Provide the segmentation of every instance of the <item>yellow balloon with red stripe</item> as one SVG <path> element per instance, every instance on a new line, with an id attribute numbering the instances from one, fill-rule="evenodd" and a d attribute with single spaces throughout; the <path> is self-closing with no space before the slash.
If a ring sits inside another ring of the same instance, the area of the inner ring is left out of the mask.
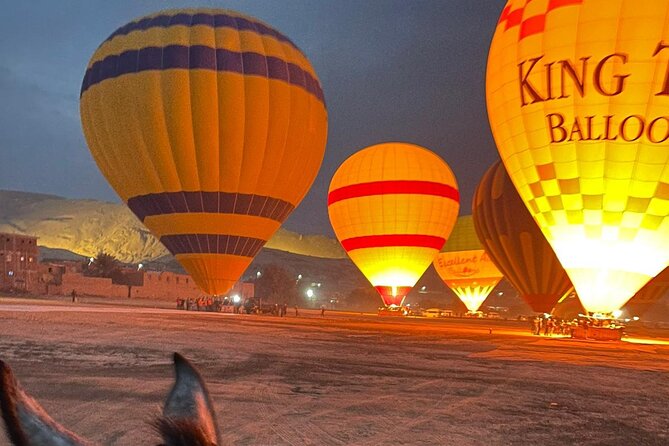
<path id="1" fill-rule="evenodd" d="M 84 133 L 93 157 L 106 178 L 127 205 L 180 262 L 205 293 L 225 294 L 242 274 L 257 253 L 306 194 L 318 172 L 324 153 L 327 129 L 327 113 L 319 81 L 308 59 L 289 39 L 259 20 L 230 11 L 215 9 L 167 10 L 132 21 L 119 29 L 100 45 L 90 60 L 81 88 L 80 109 Z"/>
<path id="2" fill-rule="evenodd" d="M 525 204 L 548 240 L 571 280 L 585 308 L 590 312 L 611 313 L 620 308 L 648 281 L 669 265 L 669 82 L 669 2 L 661 0 L 510 0 L 503 10 L 491 44 L 487 70 L 487 105 L 492 131 L 505 167 Z"/>
<path id="3" fill-rule="evenodd" d="M 331 223 L 338 239 L 352 260 L 380 294 L 385 305 L 401 305 L 406 295 L 422 275 L 444 244 L 453 228 L 459 211 L 459 193 L 455 177 L 447 164 L 438 156 L 425 148 L 407 143 L 392 142 L 372 146 L 355 153 L 342 164 L 332 178 L 328 196 L 328 210 Z"/>

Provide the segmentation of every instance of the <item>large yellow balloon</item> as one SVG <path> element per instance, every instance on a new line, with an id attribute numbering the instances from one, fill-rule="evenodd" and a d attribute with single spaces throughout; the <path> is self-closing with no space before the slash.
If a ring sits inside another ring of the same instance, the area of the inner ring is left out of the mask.
<path id="1" fill-rule="evenodd" d="M 405 143 L 385 143 L 366 148 L 348 158 L 337 170 L 331 181 L 328 198 L 328 210 L 331 223 L 337 237 L 349 256 L 380 294 L 386 305 L 401 305 L 406 295 L 420 278 L 444 244 L 456 221 L 459 208 L 459 195 L 455 178 L 449 166 L 438 156 L 425 148 Z"/>
<path id="2" fill-rule="evenodd" d="M 434 266 L 437 272 L 446 285 L 460 298 L 470 312 L 476 312 L 503 276 L 483 249 L 452 252 L 440 252 L 433 261 Z"/>
<path id="3" fill-rule="evenodd" d="M 570 277 L 587 311 L 609 313 L 620 308 L 647 282 L 669 264 L 669 127 L 669 3 L 665 0 L 510 0 L 504 9 L 493 38 L 488 61 L 486 93 L 490 123 L 501 156 L 512 181 Z"/>
<path id="4" fill-rule="evenodd" d="M 82 85 L 80 109 L 84 132 L 93 157 L 108 181 L 130 208 L 176 257 L 203 290 L 213 295 L 227 292 L 261 248 L 303 198 L 315 178 L 323 158 L 327 128 L 327 115 L 320 83 L 306 56 L 286 37 L 256 19 L 218 9 L 168 10 L 135 20 L 115 31 L 93 54 Z"/>

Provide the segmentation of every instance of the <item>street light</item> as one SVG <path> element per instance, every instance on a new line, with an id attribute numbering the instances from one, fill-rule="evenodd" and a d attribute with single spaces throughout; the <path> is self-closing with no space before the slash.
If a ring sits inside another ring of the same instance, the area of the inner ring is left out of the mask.
<path id="1" fill-rule="evenodd" d="M 139 263 L 138 266 L 138 271 L 142 269 L 144 265 L 141 263 Z"/>
<path id="2" fill-rule="evenodd" d="M 314 292 L 310 287 L 306 292 L 306 296 L 310 299 L 312 299 L 314 296 Z"/>

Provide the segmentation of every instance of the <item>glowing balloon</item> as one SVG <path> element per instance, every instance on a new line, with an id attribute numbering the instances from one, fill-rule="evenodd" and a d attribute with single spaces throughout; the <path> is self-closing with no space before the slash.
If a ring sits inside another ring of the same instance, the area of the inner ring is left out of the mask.
<path id="1" fill-rule="evenodd" d="M 484 250 L 469 250 L 456 252 L 442 252 L 437 255 L 433 263 L 437 272 L 446 285 L 460 298 L 470 312 L 476 312 L 490 293 L 503 277 L 501 273 Z"/>
<path id="2" fill-rule="evenodd" d="M 225 10 L 208 9 L 167 10 L 135 20 L 118 29 L 100 45 L 90 60 L 81 89 L 80 107 L 83 129 L 92 155 L 107 180 L 135 214 L 170 251 L 205 292 L 216 295 L 227 292 L 269 238 L 304 197 L 318 172 L 324 153 L 328 118 L 320 84 L 307 58 L 288 38 L 256 19 Z"/>
<path id="3" fill-rule="evenodd" d="M 567 272 L 585 308 L 590 312 L 610 313 L 620 308 L 649 280 L 669 265 L 669 170 L 669 28 L 667 24 L 669 2 L 657 0 L 510 0 L 503 11 L 492 40 L 487 69 L 487 104 L 492 131 L 504 164 L 519 193 Z"/>
<path id="4" fill-rule="evenodd" d="M 331 223 L 337 237 L 349 256 L 380 294 L 386 305 L 401 305 L 406 295 L 422 275 L 446 241 L 455 223 L 459 208 L 459 194 L 455 178 L 449 166 L 439 157 L 427 149 L 411 144 L 393 142 L 376 145 L 364 149 L 348 158 L 335 173 L 330 184 L 328 199 L 328 210 Z"/>
<path id="5" fill-rule="evenodd" d="M 482 244 L 494 263 L 533 311 L 540 313 L 550 313 L 556 303 L 572 289 L 572 284 L 543 234 L 531 216 L 517 192 L 501 162 L 496 162 L 484 175 L 475 192 L 472 207 L 474 226 Z"/>

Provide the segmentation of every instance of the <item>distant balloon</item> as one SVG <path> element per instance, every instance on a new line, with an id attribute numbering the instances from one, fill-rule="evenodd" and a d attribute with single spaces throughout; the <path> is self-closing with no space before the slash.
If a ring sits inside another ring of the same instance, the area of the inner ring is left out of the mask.
<path id="1" fill-rule="evenodd" d="M 110 184 L 142 222 L 163 243 L 207 294 L 223 294 L 233 286 L 257 253 L 306 194 L 316 176 L 324 154 L 328 117 L 319 81 L 309 61 L 289 39 L 259 20 L 229 11 L 214 9 L 167 10 L 138 19 L 118 29 L 98 47 L 89 63 L 81 89 L 80 110 L 84 133 L 93 157 Z"/>
<path id="2" fill-rule="evenodd" d="M 486 96 L 490 123 L 502 160 L 516 188 L 568 274 L 586 310 L 592 313 L 611 313 L 620 308 L 648 281 L 669 265 L 669 95 L 669 25 L 669 2 L 628 0 L 509 0 L 503 10 L 492 41 L 487 68 Z"/>
<path id="3" fill-rule="evenodd" d="M 405 297 L 425 271 L 444 244 L 456 221 L 459 208 L 459 194 L 455 178 L 449 166 L 439 157 L 427 149 L 411 144 L 394 142 L 375 145 L 362 150 L 348 158 L 339 168 L 334 175 L 329 188 L 328 209 L 331 223 L 337 237 L 352 260 L 377 290 L 386 305 L 401 305 Z"/>
<path id="4" fill-rule="evenodd" d="M 503 277 L 501 273 L 484 250 L 469 250 L 456 252 L 442 252 L 437 255 L 433 262 L 435 269 L 444 282 L 461 300 L 470 312 L 476 312 L 494 288 Z"/>
<path id="5" fill-rule="evenodd" d="M 642 289 L 638 291 L 626 305 L 622 308 L 627 316 L 642 316 L 648 312 L 654 305 L 667 295 L 669 291 L 669 268 L 667 268 L 659 274 L 645 285 Z"/>
<path id="6" fill-rule="evenodd" d="M 572 289 L 572 284 L 546 239 L 526 208 L 501 162 L 496 162 L 483 176 L 475 192 L 472 207 L 474 226 L 481 242 L 494 263 L 533 311 L 540 313 L 550 313 L 559 300 Z"/>

